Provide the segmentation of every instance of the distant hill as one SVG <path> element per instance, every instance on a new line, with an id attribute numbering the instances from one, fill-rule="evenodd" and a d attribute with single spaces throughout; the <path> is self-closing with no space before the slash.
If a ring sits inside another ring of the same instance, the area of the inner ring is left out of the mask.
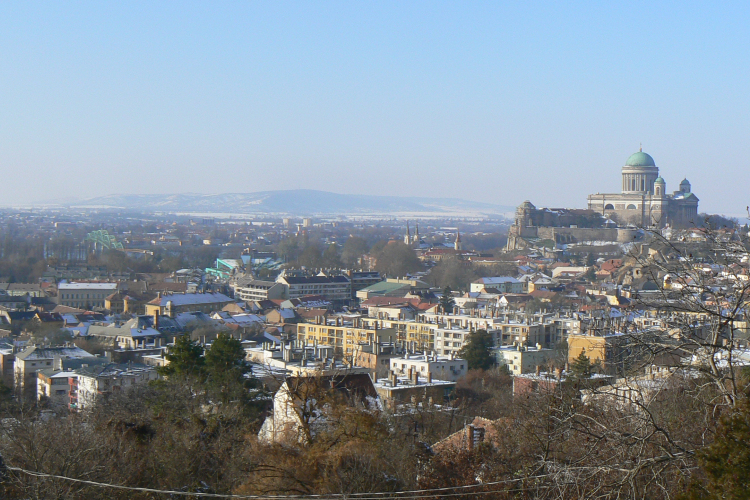
<path id="1" fill-rule="evenodd" d="M 161 212 L 256 214 L 323 215 L 396 215 L 497 216 L 513 212 L 515 207 L 468 201 L 463 199 L 358 195 L 341 194 L 314 190 L 286 190 L 249 193 L 215 194 L 123 195 L 111 195 L 98 197 L 67 204 L 72 207 L 120 208 L 124 209 Z"/>

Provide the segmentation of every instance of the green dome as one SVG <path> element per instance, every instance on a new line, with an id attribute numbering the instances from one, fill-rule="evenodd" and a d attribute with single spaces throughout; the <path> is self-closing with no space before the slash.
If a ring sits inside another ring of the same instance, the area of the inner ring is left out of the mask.
<path id="1" fill-rule="evenodd" d="M 628 159 L 625 166 L 640 167 L 651 166 L 655 166 L 655 163 L 653 159 L 649 154 L 640 151 L 631 155 Z"/>
<path id="2" fill-rule="evenodd" d="M 660 183 L 665 184 L 665 183 L 664 179 L 660 176 L 655 180 L 655 183 Z"/>

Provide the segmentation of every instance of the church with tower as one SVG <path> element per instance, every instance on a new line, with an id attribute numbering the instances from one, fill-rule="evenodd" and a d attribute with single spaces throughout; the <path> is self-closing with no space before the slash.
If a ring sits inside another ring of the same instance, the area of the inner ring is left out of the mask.
<path id="1" fill-rule="evenodd" d="M 588 208 L 603 215 L 622 226 L 631 225 L 642 227 L 682 227 L 690 225 L 696 219 L 698 212 L 698 198 L 692 193 L 689 181 L 685 178 L 679 185 L 679 189 L 670 194 L 667 193 L 666 181 L 659 175 L 659 171 L 652 157 L 641 149 L 629 157 L 622 169 L 622 193 L 597 193 L 588 196 Z"/>
<path id="2" fill-rule="evenodd" d="M 507 250 L 524 249 L 531 241 L 550 240 L 558 244 L 593 241 L 633 242 L 642 228 L 688 227 L 698 223 L 698 198 L 692 193 L 689 181 L 685 178 L 679 185 L 679 189 L 668 195 L 666 181 L 661 177 L 653 158 L 641 149 L 628 158 L 621 170 L 621 193 L 599 193 L 588 195 L 588 209 L 536 208 L 528 199 L 517 208 L 514 223 L 509 230 Z"/>
<path id="3" fill-rule="evenodd" d="M 412 235 L 410 229 L 409 222 L 407 219 L 407 224 L 406 233 L 404 237 L 404 243 L 409 246 L 419 245 L 421 241 L 419 233 L 419 225 L 417 221 L 416 224 L 415 235 Z"/>

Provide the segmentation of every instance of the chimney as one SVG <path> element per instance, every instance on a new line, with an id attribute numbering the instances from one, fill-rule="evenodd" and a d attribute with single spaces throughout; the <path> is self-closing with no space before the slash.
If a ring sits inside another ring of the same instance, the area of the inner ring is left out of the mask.
<path id="1" fill-rule="evenodd" d="M 555 369 L 556 377 L 557 381 L 560 382 L 562 377 L 562 370 L 561 368 L 557 368 Z"/>
<path id="2" fill-rule="evenodd" d="M 468 447 L 470 451 L 473 450 L 474 446 L 474 426 L 470 423 L 467 427 L 467 429 Z"/>
<path id="3" fill-rule="evenodd" d="M 397 375 L 395 371 L 391 371 L 391 383 L 393 387 L 396 387 L 398 383 L 398 379 Z"/>
<path id="4" fill-rule="evenodd" d="M 408 371 L 408 379 L 411 380 L 413 379 L 413 368 L 409 368 Z"/>
<path id="5" fill-rule="evenodd" d="M 428 372 L 427 377 L 428 380 L 427 383 L 432 384 L 432 372 Z"/>
<path id="6" fill-rule="evenodd" d="M 158 329 L 159 327 L 159 310 L 158 308 L 154 310 L 154 318 L 153 325 L 154 329 Z"/>
<path id="7" fill-rule="evenodd" d="M 541 367 L 538 365 L 536 365 L 535 372 L 536 376 L 539 377 L 541 372 Z"/>
<path id="8" fill-rule="evenodd" d="M 413 383 L 414 385 L 418 385 L 419 381 L 419 372 L 415 369 L 413 373 L 414 375 L 413 379 Z"/>

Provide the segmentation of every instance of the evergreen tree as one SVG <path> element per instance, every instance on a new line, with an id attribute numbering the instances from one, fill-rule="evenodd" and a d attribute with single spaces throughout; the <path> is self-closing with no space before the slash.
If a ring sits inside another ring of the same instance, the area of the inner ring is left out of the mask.
<path id="1" fill-rule="evenodd" d="M 492 350 L 493 345 L 492 336 L 485 330 L 481 329 L 470 334 L 469 338 L 459 353 L 459 356 L 467 361 L 469 369 L 480 369 L 485 370 L 489 369 L 495 364 L 495 360 L 492 354 Z"/>
<path id="2" fill-rule="evenodd" d="M 241 375 L 250 370 L 244 361 L 245 353 L 240 341 L 232 337 L 226 333 L 219 333 L 217 337 L 212 343 L 210 349 L 206 352 L 205 359 L 205 366 L 210 376 L 218 376 L 228 374 L 232 374 Z"/>
<path id="3" fill-rule="evenodd" d="M 573 362 L 570 366 L 571 376 L 576 379 L 588 379 L 591 375 L 593 365 L 590 360 L 589 356 L 586 356 L 585 351 L 581 351 L 579 355 Z"/>
<path id="4" fill-rule="evenodd" d="M 211 345 L 205 356 L 206 362 L 206 370 L 208 375 L 207 386 L 209 393 L 223 402 L 235 401 L 250 402 L 248 389 L 256 384 L 258 380 L 245 378 L 245 374 L 250 371 L 250 366 L 244 361 L 245 353 L 240 341 L 225 333 L 220 333 Z"/>
<path id="5" fill-rule="evenodd" d="M 191 340 L 189 335 L 183 335 L 176 339 L 174 345 L 166 356 L 170 364 L 159 368 L 159 372 L 163 375 L 174 375 L 197 376 L 203 374 L 205 367 L 205 358 L 203 354 L 203 347 Z"/>
<path id="6" fill-rule="evenodd" d="M 443 313 L 448 314 L 452 312 L 455 305 L 455 301 L 452 295 L 452 292 L 449 286 L 446 286 L 443 290 L 439 303 Z"/>
<path id="7" fill-rule="evenodd" d="M 744 398 L 731 412 L 722 418 L 713 443 L 697 453 L 698 462 L 701 467 L 701 474 L 693 480 L 687 492 L 681 498 L 685 500 L 702 499 L 750 499 L 750 403 Z"/>

